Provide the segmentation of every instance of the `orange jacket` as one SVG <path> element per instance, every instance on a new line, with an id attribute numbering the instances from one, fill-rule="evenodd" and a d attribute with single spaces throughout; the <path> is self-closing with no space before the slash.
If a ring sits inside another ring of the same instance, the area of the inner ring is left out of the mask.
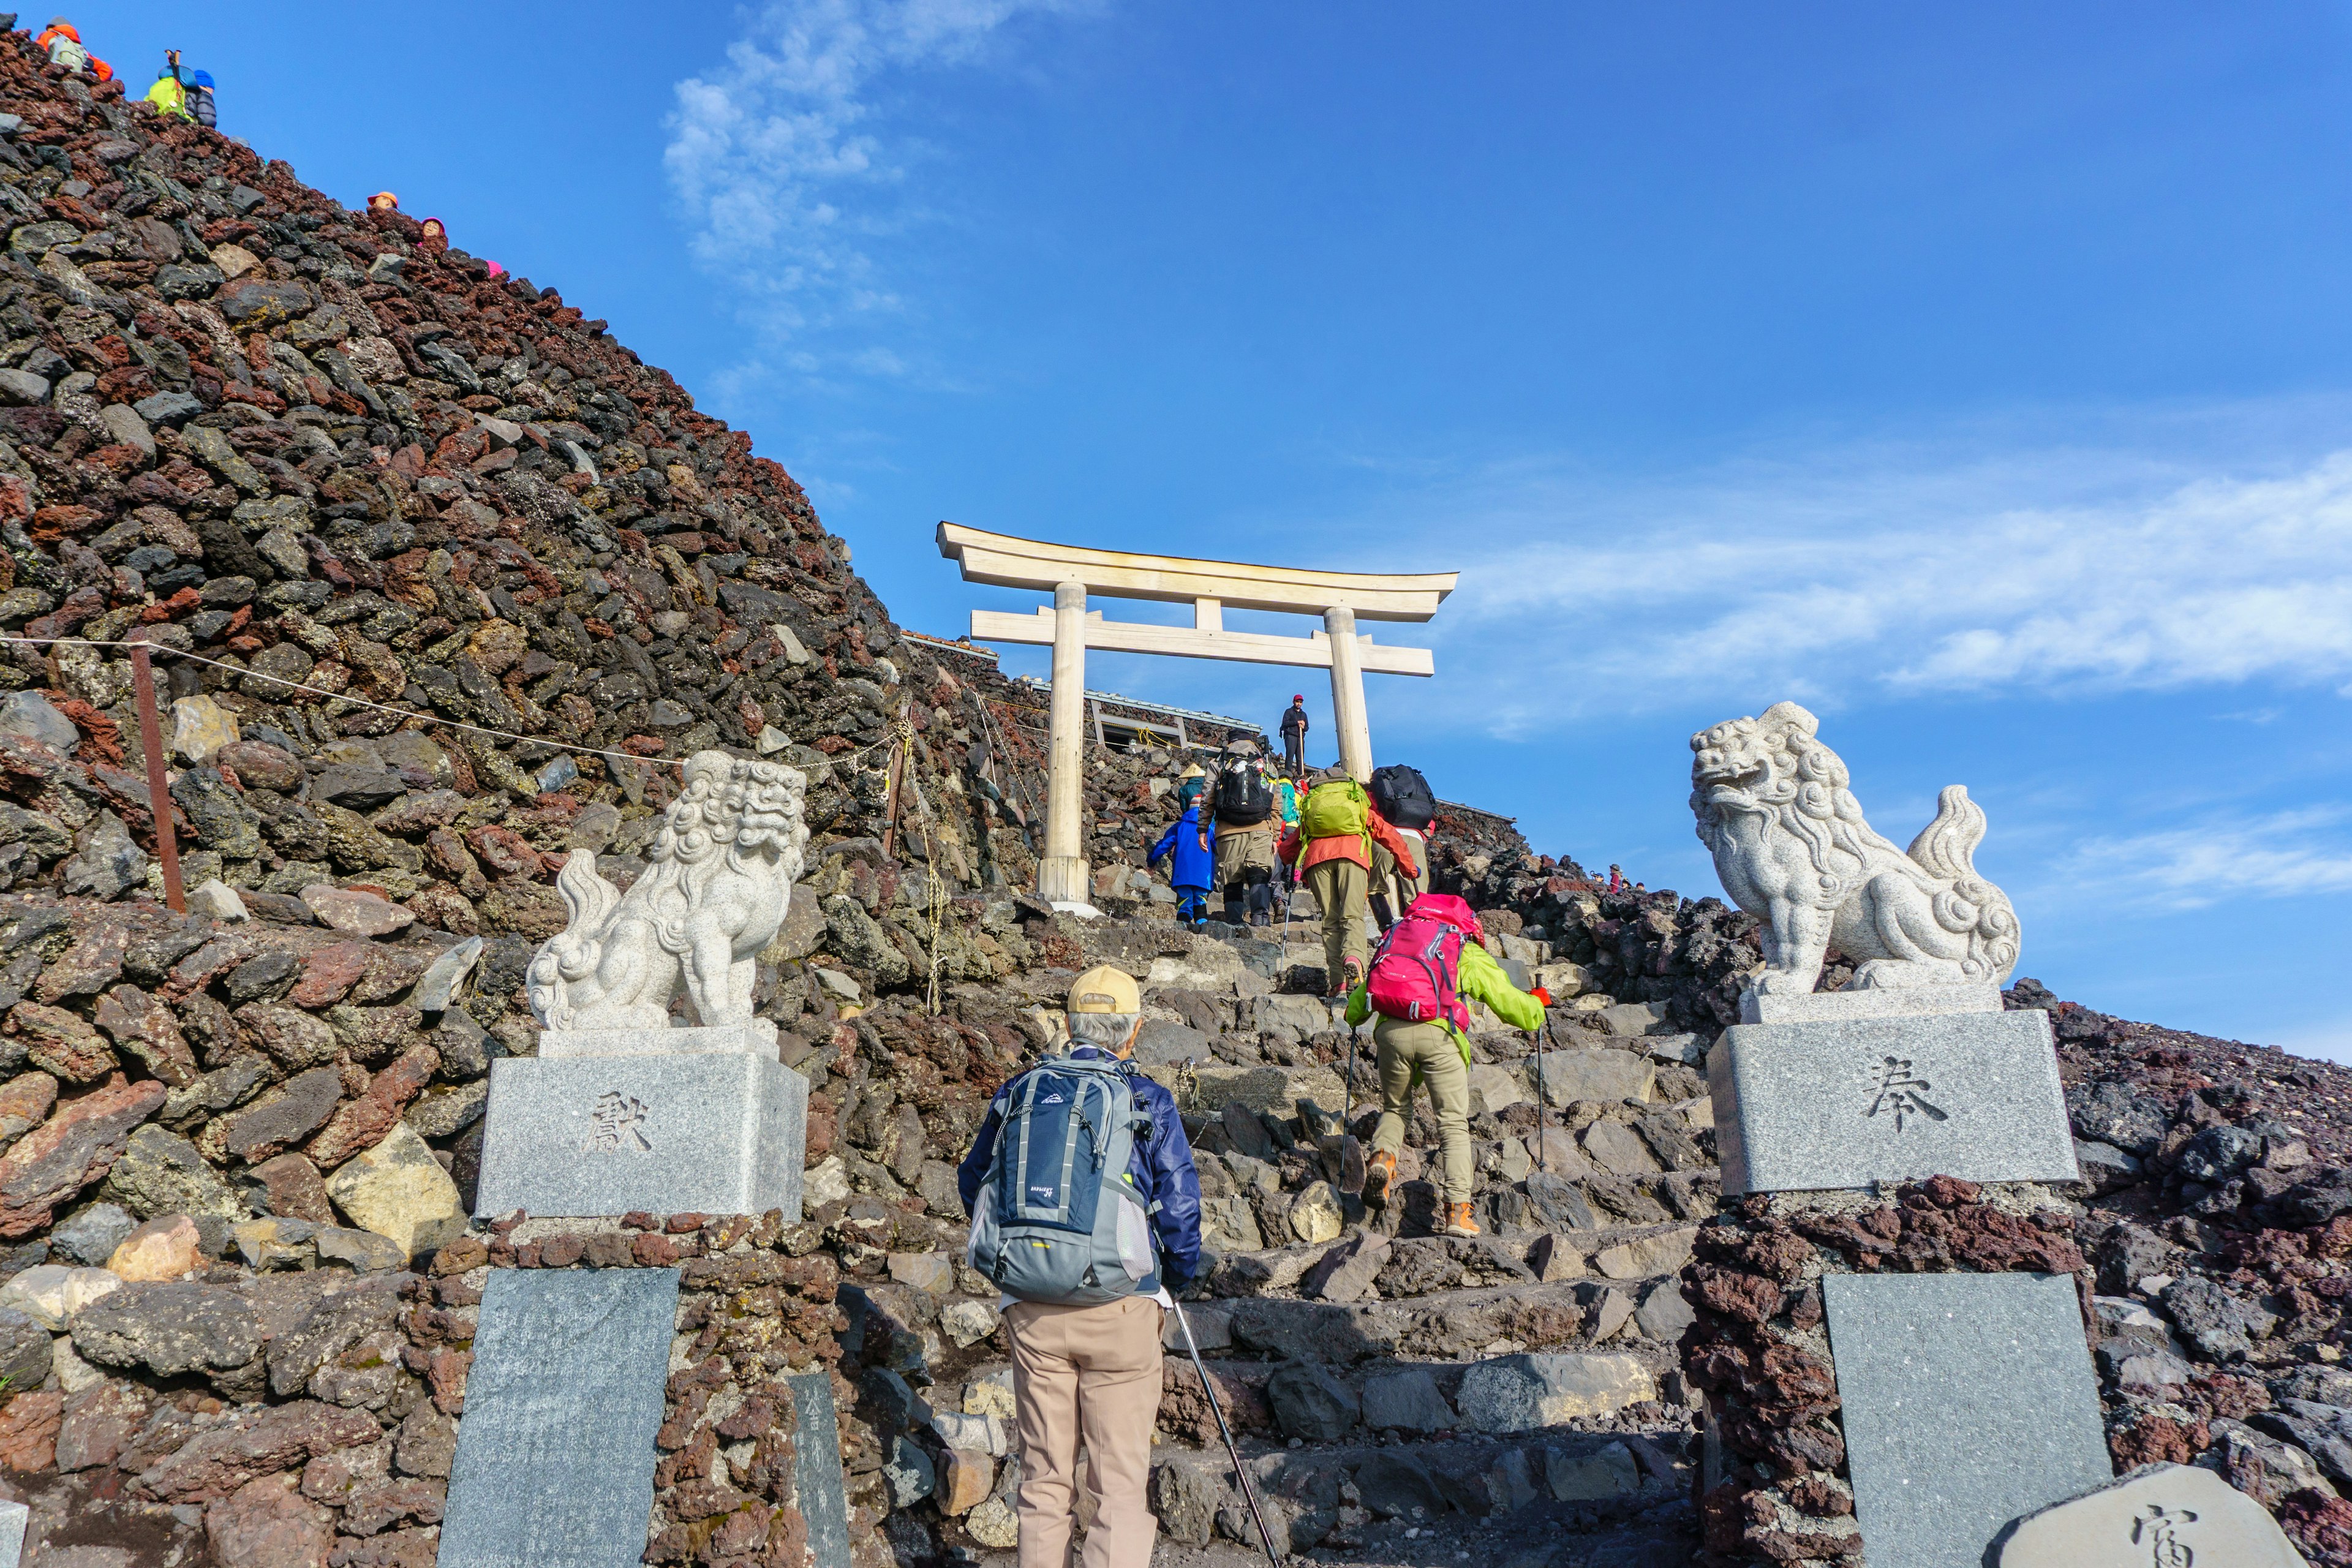
<path id="1" fill-rule="evenodd" d="M 110 65 L 87 50 L 76 27 L 69 23 L 54 22 L 36 38 L 37 47 L 47 55 L 55 40 L 61 37 L 69 40 L 80 49 L 87 61 L 87 68 L 95 79 L 101 81 L 111 79 L 113 73 Z"/>
<path id="2" fill-rule="evenodd" d="M 1344 834 L 1305 840 L 1303 856 L 1298 826 L 1287 826 L 1276 847 L 1285 862 L 1295 862 L 1300 874 L 1314 866 L 1336 858 L 1348 858 L 1370 870 L 1370 859 L 1362 837 Z M 1368 835 L 1388 849 L 1406 876 L 1419 876 L 1419 865 L 1410 847 L 1376 811 L 1367 807 Z"/>

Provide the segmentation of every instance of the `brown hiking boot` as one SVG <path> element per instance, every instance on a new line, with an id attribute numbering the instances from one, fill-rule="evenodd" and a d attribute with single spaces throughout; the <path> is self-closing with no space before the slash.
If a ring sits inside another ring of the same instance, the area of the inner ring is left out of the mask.
<path id="1" fill-rule="evenodd" d="M 1364 982 L 1364 970 L 1360 961 L 1351 958 L 1343 961 L 1342 980 L 1339 994 L 1344 996 L 1349 994 Z"/>
<path id="2" fill-rule="evenodd" d="M 1374 1153 L 1367 1164 L 1361 1195 L 1366 1206 L 1377 1207 L 1385 1206 L 1388 1187 L 1394 1179 L 1397 1160 L 1394 1152 L 1382 1151 Z"/>
<path id="3" fill-rule="evenodd" d="M 1465 1202 L 1451 1204 L 1446 1225 L 1443 1228 L 1443 1234 L 1452 1237 L 1475 1237 L 1483 1234 L 1472 1216 L 1472 1205 Z"/>

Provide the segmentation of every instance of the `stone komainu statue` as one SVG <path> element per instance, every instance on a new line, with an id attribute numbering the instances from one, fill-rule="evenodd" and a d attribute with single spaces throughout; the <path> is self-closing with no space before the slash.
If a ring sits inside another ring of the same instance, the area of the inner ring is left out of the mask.
<path id="1" fill-rule="evenodd" d="M 776 763 L 740 760 L 715 750 L 698 752 L 686 762 L 684 792 L 669 807 L 646 870 L 624 895 L 596 871 L 593 853 L 573 852 L 556 883 L 569 912 L 568 928 L 539 948 L 527 973 L 528 999 L 541 1026 L 552 1029 L 667 1028 L 671 1001 L 683 985 L 698 1022 L 706 1026 L 750 1021 L 758 953 L 772 941 L 784 918 L 809 836 L 803 818 L 805 775 Z"/>
<path id="2" fill-rule="evenodd" d="M 1817 717 L 1795 703 L 1780 701 L 1759 717 L 1725 721 L 1693 736 L 1693 807 L 1698 837 L 1711 851 L 1723 886 L 1739 908 L 1759 918 L 1767 971 L 1754 988 L 1763 993 L 1810 993 L 1831 945 L 1858 963 L 1853 988 L 2006 982 L 2020 955 L 2019 923 L 2007 896 L 1976 874 L 1971 855 L 1987 830 L 1984 814 L 1957 784 L 1941 791 L 1937 815 L 1904 852 L 1868 826 L 1841 758 L 1816 739 Z"/>

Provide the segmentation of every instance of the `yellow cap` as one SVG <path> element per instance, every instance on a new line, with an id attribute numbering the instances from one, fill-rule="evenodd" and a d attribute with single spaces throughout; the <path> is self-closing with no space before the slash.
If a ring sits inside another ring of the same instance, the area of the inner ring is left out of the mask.
<path id="1" fill-rule="evenodd" d="M 1141 1012 L 1139 987 L 1134 977 L 1112 965 L 1098 965 L 1079 975 L 1071 987 L 1066 1011 L 1071 1014 L 1134 1014 Z"/>

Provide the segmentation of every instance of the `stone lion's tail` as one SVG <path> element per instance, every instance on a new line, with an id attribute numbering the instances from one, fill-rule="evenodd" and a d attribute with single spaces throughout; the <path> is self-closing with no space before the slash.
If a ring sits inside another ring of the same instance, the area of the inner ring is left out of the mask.
<path id="1" fill-rule="evenodd" d="M 528 1001 L 543 1027 L 566 1027 L 572 1009 L 567 999 L 568 984 L 593 973 L 601 956 L 603 938 L 623 895 L 595 869 L 593 853 L 578 849 L 569 856 L 557 879 L 557 889 L 569 912 L 566 929 L 543 945 L 532 960 L 526 975 Z"/>
<path id="2" fill-rule="evenodd" d="M 2013 909 L 2003 891 L 1980 878 L 1973 866 L 1973 853 L 1985 836 L 1988 819 L 1962 785 L 1954 784 L 1940 792 L 1937 815 L 1909 845 L 1907 858 L 1946 886 L 1934 895 L 1934 913 L 1940 926 L 1968 938 L 1969 956 L 1963 966 L 1979 976 L 2006 980 L 2020 953 L 2020 931 Z"/>

